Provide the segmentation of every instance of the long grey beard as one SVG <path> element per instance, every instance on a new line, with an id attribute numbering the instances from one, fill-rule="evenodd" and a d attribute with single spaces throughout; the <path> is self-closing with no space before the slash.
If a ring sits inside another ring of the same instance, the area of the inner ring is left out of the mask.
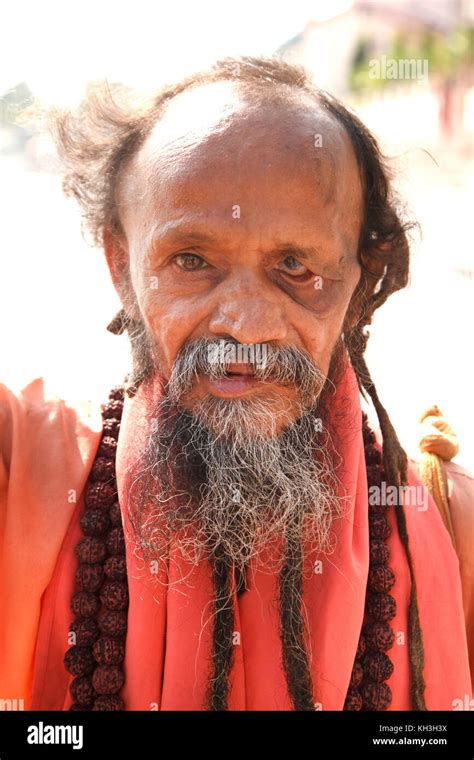
<path id="1" fill-rule="evenodd" d="M 189 388 L 196 369 L 210 372 L 210 367 L 203 367 L 205 340 L 196 354 L 195 345 L 180 355 L 163 397 L 150 411 L 148 421 L 151 432 L 143 455 L 133 469 L 128 500 L 130 517 L 141 552 L 149 560 L 168 560 L 171 546 L 193 564 L 216 557 L 243 572 L 252 559 L 273 573 L 282 567 L 281 540 L 292 543 L 306 543 L 314 553 L 331 550 L 331 528 L 334 518 L 341 514 L 341 505 L 336 493 L 334 463 L 328 453 L 328 432 L 318 414 L 318 399 L 326 379 L 317 369 L 298 362 L 292 349 L 281 350 L 268 376 L 277 377 L 282 385 L 296 382 L 301 391 L 296 421 L 289 413 L 281 432 L 277 435 L 276 396 L 270 393 L 233 400 L 223 399 L 208 395 L 188 412 L 178 402 Z M 216 377 L 226 369 L 213 366 L 212 371 Z"/>

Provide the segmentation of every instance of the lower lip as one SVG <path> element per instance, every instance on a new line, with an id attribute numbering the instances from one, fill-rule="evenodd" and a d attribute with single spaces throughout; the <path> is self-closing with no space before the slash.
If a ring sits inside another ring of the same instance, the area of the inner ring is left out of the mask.
<path id="1" fill-rule="evenodd" d="M 251 375 L 239 375 L 235 374 L 217 379 L 212 379 L 208 378 L 209 387 L 215 395 L 228 398 L 244 395 L 250 392 L 257 387 L 263 385 L 262 381 Z"/>

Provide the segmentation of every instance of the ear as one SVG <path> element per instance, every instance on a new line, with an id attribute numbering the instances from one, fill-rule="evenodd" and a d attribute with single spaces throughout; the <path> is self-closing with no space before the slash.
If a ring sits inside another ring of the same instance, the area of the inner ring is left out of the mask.
<path id="1" fill-rule="evenodd" d="M 366 251 L 362 251 L 360 255 L 361 263 L 371 280 L 374 280 L 375 284 L 381 279 L 384 273 L 387 262 L 392 249 L 392 244 L 389 242 L 385 242 L 377 244 L 377 247 L 372 248 L 370 252 Z"/>
<path id="2" fill-rule="evenodd" d="M 108 227 L 104 227 L 103 234 L 103 247 L 104 253 L 114 287 L 119 297 L 126 315 L 132 320 L 138 320 L 139 316 L 130 279 L 128 246 L 124 237 L 120 237 L 112 234 Z"/>
<path id="3" fill-rule="evenodd" d="M 353 294 L 346 313 L 344 328 L 346 332 L 350 332 L 358 322 L 363 312 L 366 302 L 373 294 L 379 281 L 383 277 L 386 265 L 386 249 L 381 247 L 381 252 L 372 250 L 370 254 L 368 252 L 362 251 L 360 255 L 360 259 L 362 267 L 361 276 Z"/>

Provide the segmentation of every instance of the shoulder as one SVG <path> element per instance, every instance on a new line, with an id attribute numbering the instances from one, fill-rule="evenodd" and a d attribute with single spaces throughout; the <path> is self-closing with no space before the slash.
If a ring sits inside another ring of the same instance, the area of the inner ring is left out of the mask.
<path id="1" fill-rule="evenodd" d="M 454 487 L 464 488 L 473 493 L 470 489 L 474 489 L 474 473 L 468 470 L 454 462 L 445 460 L 444 465 L 448 481 Z"/>
<path id="2" fill-rule="evenodd" d="M 451 461 L 445 461 L 443 465 L 446 477 L 450 511 L 458 550 L 464 555 L 472 557 L 472 538 L 474 534 L 474 473 Z M 474 556 L 471 561 L 474 567 Z"/>
<path id="3" fill-rule="evenodd" d="M 0 452 L 8 470 L 11 461 L 13 449 L 16 449 L 20 454 L 26 443 L 40 445 L 55 438 L 62 441 L 69 439 L 94 436 L 101 432 L 101 422 L 100 405 L 71 395 L 56 393 L 48 384 L 44 377 L 37 377 L 23 387 L 8 386 L 0 382 Z"/>

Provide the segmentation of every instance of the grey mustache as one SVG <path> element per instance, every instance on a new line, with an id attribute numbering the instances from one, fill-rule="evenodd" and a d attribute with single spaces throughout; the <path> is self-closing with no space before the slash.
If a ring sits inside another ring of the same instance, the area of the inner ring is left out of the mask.
<path id="1" fill-rule="evenodd" d="M 256 378 L 264 382 L 273 382 L 282 386 L 295 386 L 305 401 L 312 399 L 320 393 L 327 378 L 323 372 L 315 365 L 310 355 L 296 346 L 276 346 L 267 343 L 251 346 L 228 340 L 212 340 L 203 338 L 186 344 L 179 353 L 174 365 L 168 384 L 168 391 L 172 399 L 177 401 L 190 390 L 198 375 L 202 374 L 216 380 L 226 375 L 229 364 L 234 363 L 244 356 L 245 362 L 251 367 Z"/>

